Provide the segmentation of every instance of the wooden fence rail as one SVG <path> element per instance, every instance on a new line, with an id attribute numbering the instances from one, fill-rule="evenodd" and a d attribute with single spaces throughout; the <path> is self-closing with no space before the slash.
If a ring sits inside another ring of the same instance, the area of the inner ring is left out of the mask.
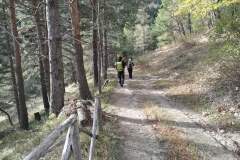
<path id="1" fill-rule="evenodd" d="M 23 159 L 26 160 L 37 160 L 41 157 L 42 157 L 56 146 L 55 141 L 59 138 L 62 133 L 68 129 L 64 146 L 61 158 L 61 160 L 68 160 L 73 153 L 73 159 L 76 160 L 82 160 L 81 153 L 80 139 L 80 135 L 79 131 L 82 131 L 86 133 L 81 127 L 79 128 L 80 121 L 78 124 L 77 115 L 73 114 L 68 118 L 53 131 L 44 141 L 31 152 L 28 156 Z M 93 120 L 92 134 L 91 141 L 89 156 L 89 160 L 93 160 L 94 158 L 94 145 L 96 137 L 97 130 L 97 126 L 101 132 L 102 128 L 101 117 L 99 113 L 101 113 L 101 103 L 99 98 L 95 98 L 95 102 Z M 79 113 L 78 116 L 82 116 Z M 82 117 L 78 117 L 79 120 Z"/>

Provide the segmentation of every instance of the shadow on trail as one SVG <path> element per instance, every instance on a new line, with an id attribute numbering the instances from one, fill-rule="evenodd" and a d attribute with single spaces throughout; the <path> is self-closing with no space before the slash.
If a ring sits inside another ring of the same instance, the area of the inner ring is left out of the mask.
<path id="1" fill-rule="evenodd" d="M 196 128 L 201 129 L 201 127 L 200 127 L 196 124 L 195 123 L 195 122 L 190 123 L 188 122 L 180 122 L 169 120 L 150 120 L 129 118 L 127 117 L 121 116 L 114 114 L 108 114 L 109 116 L 117 118 L 118 121 L 122 121 L 138 124 L 142 124 L 147 122 L 149 124 L 161 123 L 170 125 L 171 126 L 175 126 L 183 128 Z"/>
<path id="2" fill-rule="evenodd" d="M 118 121 L 122 121 L 129 122 L 137 124 L 143 124 L 144 121 L 144 123 L 148 122 L 150 124 L 159 122 L 155 120 L 151 120 L 139 119 L 130 118 L 122 116 L 121 116 L 114 114 L 107 114 L 110 116 L 117 118 Z"/>
<path id="3" fill-rule="evenodd" d="M 160 121 L 154 120 L 147 120 L 132 118 L 121 116 L 113 114 L 109 114 L 109 116 L 111 116 L 117 118 L 117 121 L 127 122 L 127 124 L 129 123 L 142 124 L 149 125 L 159 123 L 170 124 L 168 125 L 175 126 L 185 128 L 196 128 L 200 129 L 202 127 L 198 127 L 193 121 L 193 123 L 185 122 L 180 122 L 169 120 L 158 120 Z M 194 146 L 197 146 L 201 148 L 206 148 L 211 151 L 213 155 L 217 155 L 218 154 L 217 150 L 221 150 L 224 148 L 220 145 L 217 146 L 213 144 L 206 143 L 207 139 L 201 139 L 201 142 L 203 143 L 199 143 L 189 140 L 188 139 L 188 143 Z M 132 142 L 124 142 L 127 143 L 131 143 L 127 145 L 131 145 L 131 151 L 134 152 L 141 152 L 146 153 L 152 155 L 158 156 L 160 154 L 165 154 L 167 155 L 165 151 L 155 153 L 154 150 L 147 150 L 141 147 L 137 146 L 137 143 L 134 141 L 130 141 Z M 131 135 L 135 138 L 135 141 L 137 138 L 138 143 L 141 143 L 142 139 L 142 136 L 144 136 L 145 142 L 147 138 L 151 139 L 151 138 L 147 136 L 152 136 L 150 135 L 145 135 L 141 134 L 139 135 L 133 134 L 135 135 Z M 163 145 L 164 140 L 160 138 L 159 140 L 159 144 Z M 209 154 L 206 154 L 204 158 L 211 158 Z M 142 128 L 138 128 L 140 133 Z M 183 144 L 187 143 L 186 142 L 186 140 L 184 140 Z M 131 128 L 129 128 L 130 133 L 131 132 Z M 177 142 L 180 143 L 182 142 Z"/>

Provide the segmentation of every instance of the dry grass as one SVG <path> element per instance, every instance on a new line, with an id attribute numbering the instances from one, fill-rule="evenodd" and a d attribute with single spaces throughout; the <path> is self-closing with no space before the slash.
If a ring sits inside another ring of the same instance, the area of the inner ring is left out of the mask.
<path id="1" fill-rule="evenodd" d="M 52 130 L 62 122 L 62 119 L 51 120 L 47 120 L 47 118 L 43 116 L 42 115 L 42 120 L 43 121 L 39 122 L 34 121 L 30 122 L 30 129 L 26 131 L 27 130 L 18 130 L 17 128 L 13 131 L 12 131 L 4 138 L 0 140 L 0 151 L 1 149 L 0 159 L 5 160 L 24 159 L 25 156 L 35 147 L 40 144 L 47 135 L 51 133 Z"/>
<path id="2" fill-rule="evenodd" d="M 208 118 L 217 125 L 217 127 L 226 129 L 227 133 L 238 133 L 240 126 L 240 120 L 239 81 L 239 71 L 233 71 L 239 68 L 239 63 L 228 59 L 227 63 L 223 63 L 222 57 L 212 49 L 208 42 L 204 40 L 204 43 L 194 43 L 194 45 L 184 46 L 174 46 L 158 50 L 143 56 L 142 61 L 143 65 L 139 66 L 143 75 L 150 76 L 160 77 L 159 79 L 167 79 L 167 84 L 162 80 L 156 81 L 151 84 L 152 89 L 163 90 L 166 94 L 167 97 L 174 101 L 182 101 L 189 108 L 200 113 L 205 117 L 204 113 L 208 113 Z M 153 125 L 161 140 L 166 141 L 166 146 L 169 148 L 171 159 L 201 159 L 201 152 L 188 142 L 186 137 L 182 136 L 178 129 L 173 128 L 174 124 L 169 124 L 167 115 L 161 107 L 149 103 L 145 103 L 144 107 L 149 119 L 155 122 Z M 216 108 L 223 108 L 220 110 Z"/>
<path id="3" fill-rule="evenodd" d="M 184 160 L 190 160 L 188 159 L 195 160 L 200 160 L 201 158 L 201 154 L 200 156 L 199 152 L 195 146 L 191 144 L 189 140 L 181 134 L 181 131 L 173 127 L 171 126 L 173 126 L 169 120 L 168 115 L 161 107 L 152 104 L 152 103 L 148 102 L 144 104 L 143 103 L 142 107 L 146 114 L 147 114 L 149 121 L 155 122 L 151 125 L 155 130 L 156 133 L 160 140 L 161 141 L 163 141 L 167 149 L 168 149 L 171 160 L 175 160 L 179 159 Z"/>
<path id="4" fill-rule="evenodd" d="M 151 85 L 153 89 L 162 90 L 173 100 L 182 100 L 190 108 L 198 112 L 203 112 L 208 111 L 212 113 L 212 120 L 218 122 L 220 126 L 225 126 L 229 127 L 229 130 L 237 131 L 240 125 L 239 118 L 240 118 L 239 83 L 239 70 L 238 72 L 239 64 L 239 60 L 235 57 L 227 59 L 222 56 L 214 49 L 207 40 L 202 41 L 199 37 L 198 41 L 194 40 L 194 44 L 186 46 L 182 44 L 177 44 L 174 46 L 169 46 L 165 48 L 159 49 L 140 58 L 142 64 L 139 69 L 144 76 L 153 76 L 160 77 L 160 80 L 153 83 Z M 224 106 L 228 112 L 216 112 L 215 108 L 219 106 Z M 229 114 L 229 108 L 235 108 L 233 113 Z M 167 83 L 161 79 L 167 79 Z M 231 126 L 227 125 L 231 122 Z"/>

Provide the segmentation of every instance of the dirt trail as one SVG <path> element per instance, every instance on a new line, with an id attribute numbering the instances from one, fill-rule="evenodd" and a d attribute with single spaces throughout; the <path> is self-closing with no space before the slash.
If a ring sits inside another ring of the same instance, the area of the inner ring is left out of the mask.
<path id="1" fill-rule="evenodd" d="M 121 140 L 119 146 L 120 147 L 119 154 L 119 159 L 124 160 L 160 160 L 169 159 L 167 152 L 163 145 L 159 141 L 155 135 L 154 131 L 151 126 L 151 125 L 147 120 L 147 116 L 139 109 L 139 105 L 144 101 L 139 95 L 133 94 L 133 90 L 129 89 L 127 80 L 123 88 L 119 86 L 115 91 L 111 98 L 115 100 L 114 109 L 114 114 L 118 121 L 118 133 L 120 133 Z"/>
<path id="2" fill-rule="evenodd" d="M 187 109 L 184 105 L 179 102 L 172 101 L 166 97 L 164 92 L 159 90 L 155 90 L 148 86 L 155 80 L 149 77 L 144 80 L 134 72 L 134 78 L 131 80 L 126 77 L 125 83 L 123 87 L 118 86 L 115 90 L 111 97 L 113 101 L 113 113 L 117 120 L 118 124 L 116 133 L 118 131 L 120 138 L 119 145 L 119 160 L 155 160 L 170 159 L 167 149 L 164 146 L 164 142 L 157 138 L 150 122 L 140 106 L 147 102 L 152 102 L 162 108 L 162 111 L 169 115 L 172 118 L 167 120 L 174 126 L 172 127 L 179 129 L 180 134 L 188 139 L 198 150 L 202 151 L 203 159 L 210 160 L 238 160 L 238 157 L 232 152 L 224 148 L 222 144 L 213 135 L 200 125 L 197 124 L 195 120 L 199 115 L 195 114 Z M 127 83 L 133 83 L 138 85 L 138 87 L 130 87 Z"/>

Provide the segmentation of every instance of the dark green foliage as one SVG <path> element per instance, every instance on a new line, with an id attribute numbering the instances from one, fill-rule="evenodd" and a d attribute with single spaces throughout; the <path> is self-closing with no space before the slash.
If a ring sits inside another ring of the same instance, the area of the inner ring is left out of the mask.
<path id="1" fill-rule="evenodd" d="M 147 6 L 146 11 L 150 16 L 148 21 L 149 23 L 149 25 L 154 24 L 154 22 L 158 14 L 159 7 L 160 7 L 162 2 L 160 1 L 162 0 L 156 0 L 152 2 L 151 5 Z"/>
<path id="2" fill-rule="evenodd" d="M 239 30 L 240 26 L 240 22 L 239 18 L 240 14 L 240 6 L 237 4 L 233 4 L 233 5 L 223 8 L 221 12 L 221 18 L 215 21 L 215 34 L 211 36 L 213 37 L 211 38 L 219 39 L 217 38 L 228 40 L 233 39 L 238 39 L 240 36 L 240 32 Z"/>

